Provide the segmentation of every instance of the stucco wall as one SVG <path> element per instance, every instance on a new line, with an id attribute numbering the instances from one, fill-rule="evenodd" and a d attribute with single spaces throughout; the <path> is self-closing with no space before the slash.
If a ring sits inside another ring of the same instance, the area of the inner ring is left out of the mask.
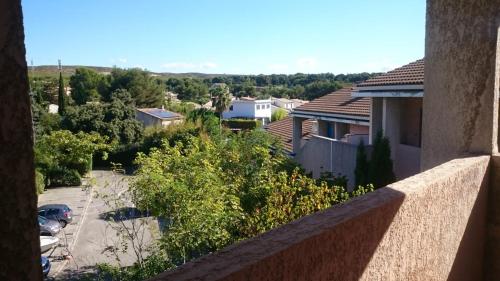
<path id="1" fill-rule="evenodd" d="M 184 265 L 173 271 L 161 274 L 153 280 L 376 280 L 481 280 L 486 211 L 486 196 L 488 181 L 489 155 L 455 160 L 377 191 L 296 221 L 255 238 L 237 244 Z"/>
<path id="2" fill-rule="evenodd" d="M 357 144 L 351 144 L 322 137 L 313 135 L 310 140 L 304 143 L 300 151 L 295 158 L 298 163 L 300 163 L 305 170 L 312 173 L 314 178 L 319 178 L 322 172 L 331 172 L 335 177 L 339 174 L 347 177 L 348 181 L 348 188 L 350 189 L 354 187 L 355 178 L 354 175 L 354 170 L 356 166 L 356 162 Z"/>
<path id="3" fill-rule="evenodd" d="M 423 102 L 422 168 L 427 169 L 468 152 L 491 154 L 497 152 L 498 118 L 499 60 L 498 28 L 500 24 L 500 0 L 477 1 L 465 0 L 427 0 L 425 61 L 425 94 Z"/>

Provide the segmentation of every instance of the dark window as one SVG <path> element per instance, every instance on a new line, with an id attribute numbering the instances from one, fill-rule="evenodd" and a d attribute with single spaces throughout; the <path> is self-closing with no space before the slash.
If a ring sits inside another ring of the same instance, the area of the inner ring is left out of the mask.
<path id="1" fill-rule="evenodd" d="M 230 111 L 233 111 L 233 106 L 232 104 L 229 108 Z"/>

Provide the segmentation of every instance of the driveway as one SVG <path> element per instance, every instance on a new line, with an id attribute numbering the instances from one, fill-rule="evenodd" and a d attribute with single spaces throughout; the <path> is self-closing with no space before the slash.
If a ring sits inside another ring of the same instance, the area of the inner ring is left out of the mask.
<path id="1" fill-rule="evenodd" d="M 105 263 L 122 266 L 132 265 L 137 259 L 136 252 L 139 247 L 144 248 L 151 244 L 158 232 L 156 220 L 133 211 L 136 210 L 127 195 L 129 177 L 109 171 L 92 171 L 92 190 L 85 191 L 78 187 L 50 189 L 39 197 L 39 205 L 51 203 L 64 203 L 74 210 L 74 221 L 65 228 L 63 233 L 58 234 L 63 246 L 58 247 L 50 257 L 53 267 L 49 276 L 58 280 L 75 279 L 85 273 L 93 272 L 97 263 Z M 129 234 L 131 229 L 135 229 L 132 241 Z M 66 255 L 70 255 L 70 259 L 62 259 Z M 116 209 L 122 212 L 116 213 Z"/>

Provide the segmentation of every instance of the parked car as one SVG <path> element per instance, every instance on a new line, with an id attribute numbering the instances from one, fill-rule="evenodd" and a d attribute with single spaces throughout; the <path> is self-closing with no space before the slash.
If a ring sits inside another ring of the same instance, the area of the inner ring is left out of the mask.
<path id="1" fill-rule="evenodd" d="M 50 220 L 42 216 L 38 216 L 38 220 L 40 231 L 40 235 L 42 236 L 49 235 L 54 236 L 61 231 L 61 226 L 59 222 L 54 220 Z"/>
<path id="2" fill-rule="evenodd" d="M 47 277 L 48 273 L 49 273 L 51 268 L 51 264 L 48 258 L 44 256 L 41 256 L 41 260 L 42 272 L 44 277 Z"/>
<path id="3" fill-rule="evenodd" d="M 63 204 L 51 204 L 47 205 L 44 205 L 38 208 L 38 213 L 39 215 L 49 219 L 55 220 L 59 222 L 63 228 L 69 223 L 72 221 L 72 211 L 67 205 Z"/>

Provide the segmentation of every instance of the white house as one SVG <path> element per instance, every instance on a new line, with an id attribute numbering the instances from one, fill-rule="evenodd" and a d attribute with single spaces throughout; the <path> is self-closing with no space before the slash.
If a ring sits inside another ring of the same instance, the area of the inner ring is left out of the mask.
<path id="1" fill-rule="evenodd" d="M 232 101 L 230 106 L 228 110 L 223 112 L 223 119 L 239 118 L 261 120 L 264 125 L 270 122 L 272 113 L 271 110 L 271 103 L 272 103 L 270 99 L 262 100 L 257 100 L 253 98 L 244 97 Z"/>
<path id="2" fill-rule="evenodd" d="M 276 107 L 282 108 L 288 111 L 289 111 L 296 107 L 294 101 L 284 98 L 271 98 L 273 103 Z"/>

